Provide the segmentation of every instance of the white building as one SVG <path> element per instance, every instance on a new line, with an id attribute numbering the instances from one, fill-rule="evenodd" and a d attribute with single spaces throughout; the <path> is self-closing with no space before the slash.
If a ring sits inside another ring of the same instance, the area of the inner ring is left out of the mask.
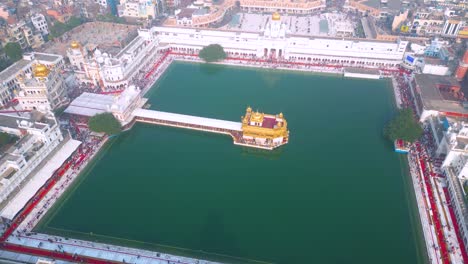
<path id="1" fill-rule="evenodd" d="M 52 113 L 45 114 L 38 112 L 32 112 L 26 116 L 8 115 L 0 114 L 0 132 L 4 132 L 19 137 L 18 141 L 12 146 L 0 155 L 0 203 L 9 198 L 10 194 L 20 186 L 26 178 L 59 144 L 64 139 L 56 121 Z"/>
<path id="2" fill-rule="evenodd" d="M 59 55 L 50 54 L 33 52 L 34 53 L 28 53 L 23 55 L 23 58 L 1 72 L 0 73 L 0 108 L 7 106 L 10 101 L 15 97 L 15 93 L 19 92 L 19 78 L 25 78 L 27 74 L 32 74 L 33 69 L 33 65 L 41 64 L 54 69 L 59 70 L 63 69 L 64 65 L 63 57 Z"/>
<path id="3" fill-rule="evenodd" d="M 248 56 L 260 58 L 277 58 L 289 60 L 318 62 L 330 64 L 341 64 L 372 67 L 393 67 L 401 63 L 408 41 L 370 41 L 359 39 L 349 39 L 335 38 L 313 37 L 289 34 L 279 15 L 275 13 L 270 22 L 264 29 L 264 33 L 254 33 L 209 29 L 203 29 L 168 27 L 154 27 L 148 30 L 140 30 L 139 34 L 148 38 L 156 38 L 159 48 L 171 48 L 172 50 L 196 53 L 204 47 L 210 44 L 220 44 L 230 56 Z"/>
<path id="4" fill-rule="evenodd" d="M 38 13 L 31 16 L 31 21 L 33 25 L 37 31 L 41 32 L 42 35 L 46 35 L 49 34 L 49 30 L 48 27 L 47 22 L 44 15 Z"/>
<path id="5" fill-rule="evenodd" d="M 159 53 L 170 49 L 176 51 L 196 54 L 204 47 L 210 44 L 220 44 L 230 56 L 246 56 L 254 58 L 273 59 L 278 59 L 302 62 L 309 62 L 349 66 L 378 68 L 383 67 L 395 67 L 401 63 L 408 44 L 408 41 L 384 41 L 302 36 L 289 33 L 279 14 L 275 13 L 262 32 L 256 33 L 209 29 L 204 29 L 173 27 L 155 27 L 139 30 L 138 36 L 117 54 L 113 56 L 99 50 L 89 51 L 82 47 L 77 42 L 73 42 L 67 52 L 68 57 L 80 82 L 99 84 L 104 89 L 123 89 L 129 85 L 137 73 L 145 68 Z"/>
<path id="6" fill-rule="evenodd" d="M 66 86 L 61 74 L 57 69 L 50 69 L 46 66 L 41 64 L 37 64 L 33 66 L 33 73 L 25 74 L 25 77 L 19 78 L 19 88 L 15 97 L 18 100 L 19 104 L 23 110 L 39 110 L 44 112 L 54 110 L 62 106 L 68 102 L 66 94 Z"/>
<path id="7" fill-rule="evenodd" d="M 121 123 L 124 126 L 133 120 L 131 115 L 136 108 L 141 107 L 144 103 L 146 101 L 141 98 L 141 91 L 138 87 L 131 85 L 120 94 L 116 96 L 112 95 L 96 94 L 85 92 L 78 97 L 63 111 L 68 114 L 91 117 L 97 114 L 108 113 L 112 113 Z"/>
<path id="8" fill-rule="evenodd" d="M 67 51 L 67 55 L 70 60 L 71 65 L 75 68 L 75 71 L 80 82 L 98 84 L 104 89 L 123 89 L 128 86 L 133 77 L 150 61 L 157 55 L 156 48 L 157 43 L 152 35 L 142 35 L 140 34 L 117 54 L 113 56 L 97 49 L 92 52 L 88 51 L 76 42 L 72 42 L 71 46 Z"/>
<path id="9" fill-rule="evenodd" d="M 464 188 L 468 183 L 468 124 L 462 122 L 451 126 L 445 136 L 448 142 L 448 150 L 447 155 L 442 165 L 442 169 L 446 176 L 446 182 L 450 199 L 450 203 L 454 211 L 457 222 L 459 226 L 460 232 L 464 242 L 465 250 L 468 250 L 468 228 L 467 193 Z"/>
<path id="10" fill-rule="evenodd" d="M 446 76 L 451 74 L 450 70 L 446 62 L 440 59 L 424 57 L 423 59 L 422 57 L 422 64 L 420 65 L 422 73 L 435 75 Z"/>
<path id="11" fill-rule="evenodd" d="M 153 0 L 121 0 L 119 7 L 120 12 L 119 15 L 126 17 L 142 18 L 146 19 L 149 17 L 155 18 L 158 14 L 157 1 Z"/>

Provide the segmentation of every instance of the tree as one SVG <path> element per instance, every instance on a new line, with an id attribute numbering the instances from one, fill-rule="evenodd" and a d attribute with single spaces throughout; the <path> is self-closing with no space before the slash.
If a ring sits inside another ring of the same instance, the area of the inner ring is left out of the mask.
<path id="1" fill-rule="evenodd" d="M 70 30 L 82 24 L 82 20 L 80 18 L 72 16 L 66 24 L 66 25 L 68 29 L 69 30 Z"/>
<path id="2" fill-rule="evenodd" d="M 408 108 L 399 111 L 395 117 L 387 124 L 385 128 L 384 133 L 386 137 L 393 141 L 399 139 L 410 142 L 413 142 L 421 137 L 423 133 L 423 130 L 419 123 L 415 120 L 412 109 Z"/>
<path id="3" fill-rule="evenodd" d="M 4 146 L 13 142 L 16 138 L 15 136 L 9 134 L 4 132 L 0 132 L 0 149 Z"/>
<path id="4" fill-rule="evenodd" d="M 120 122 L 116 119 L 112 113 L 101 113 L 103 114 L 98 114 L 94 116 L 89 119 L 88 124 L 89 127 L 92 131 L 100 133 L 103 132 L 109 135 L 117 134 L 118 133 L 122 130 Z"/>
<path id="5" fill-rule="evenodd" d="M 14 42 L 10 42 L 6 44 L 4 48 L 6 54 L 14 63 L 22 58 L 22 52 L 21 47 L 18 43 Z"/>
<path id="6" fill-rule="evenodd" d="M 218 61 L 223 60 L 226 58 L 226 54 L 222 46 L 218 44 L 212 44 L 203 48 L 199 53 L 199 57 L 205 61 L 206 62 L 214 62 Z"/>
<path id="7" fill-rule="evenodd" d="M 59 21 L 56 21 L 50 29 L 50 32 L 48 38 L 49 40 L 53 40 L 54 38 L 59 37 L 65 33 L 65 32 L 69 31 L 78 26 L 82 24 L 83 22 L 80 18 L 72 16 L 66 23 L 63 23 Z"/>

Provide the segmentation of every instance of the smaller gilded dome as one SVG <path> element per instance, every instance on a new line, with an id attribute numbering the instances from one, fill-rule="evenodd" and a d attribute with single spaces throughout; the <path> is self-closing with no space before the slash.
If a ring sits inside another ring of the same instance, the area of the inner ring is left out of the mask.
<path id="1" fill-rule="evenodd" d="M 70 46 L 72 49 L 76 49 L 80 48 L 80 43 L 76 41 L 72 41 L 70 45 Z"/>
<path id="2" fill-rule="evenodd" d="M 50 71 L 46 66 L 42 64 L 37 64 L 33 69 L 34 77 L 47 77 Z"/>
<path id="3" fill-rule="evenodd" d="M 252 114 L 250 121 L 253 122 L 263 122 L 263 114 L 258 112 L 256 112 Z"/>
<path id="4" fill-rule="evenodd" d="M 246 110 L 246 112 L 250 113 L 252 110 L 251 106 L 250 108 L 249 106 Z"/>
<path id="5" fill-rule="evenodd" d="M 281 20 L 281 17 L 279 13 L 278 12 L 274 12 L 276 13 L 273 13 L 272 18 L 273 21 L 277 21 Z"/>
<path id="6" fill-rule="evenodd" d="M 283 118 L 283 113 L 280 113 L 279 116 L 279 118 Z"/>

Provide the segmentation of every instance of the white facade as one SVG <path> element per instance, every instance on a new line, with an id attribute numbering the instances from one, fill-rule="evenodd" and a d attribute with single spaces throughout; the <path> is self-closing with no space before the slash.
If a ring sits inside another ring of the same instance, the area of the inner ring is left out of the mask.
<path id="1" fill-rule="evenodd" d="M 32 52 L 34 53 L 28 53 L 23 55 L 23 58 L 1 72 L 0 73 L 0 108 L 6 106 L 15 96 L 15 92 L 18 92 L 19 88 L 19 79 L 26 77 L 26 74 L 32 74 L 33 65 L 38 64 L 42 64 L 48 67 L 52 67 L 58 70 L 63 69 L 64 65 L 63 57 L 60 55 Z"/>
<path id="2" fill-rule="evenodd" d="M 468 176 L 468 124 L 463 123 L 457 124 L 462 129 L 455 129 L 450 128 L 446 135 L 449 149 L 446 157 L 443 163 L 442 168 L 446 176 L 446 182 L 450 199 L 450 203 L 453 207 L 456 219 L 458 223 L 460 231 L 460 235 L 462 236 L 465 246 L 465 250 L 468 250 L 468 213 L 466 205 L 467 201 L 466 200 L 467 195 L 468 195 L 463 187 L 467 184 Z"/>
<path id="3" fill-rule="evenodd" d="M 42 35 L 46 35 L 49 34 L 49 30 L 48 27 L 47 22 L 44 15 L 40 14 L 36 14 L 31 17 L 31 20 L 34 26 L 37 31 L 41 32 Z"/>
<path id="4" fill-rule="evenodd" d="M 149 30 L 150 34 L 156 38 L 160 46 L 169 47 L 174 50 L 197 52 L 209 44 L 220 44 L 228 54 L 234 56 L 240 55 L 261 58 L 278 58 L 299 61 L 306 61 L 341 64 L 371 66 L 378 67 L 383 66 L 392 67 L 401 63 L 408 41 L 391 42 L 387 41 L 370 41 L 358 39 L 318 38 L 288 34 L 286 29 L 280 21 L 273 21 L 264 28 L 264 33 L 253 33 L 218 30 L 166 27 L 154 27 Z"/>
<path id="5" fill-rule="evenodd" d="M 133 77 L 150 61 L 157 55 L 156 48 L 157 43 L 154 37 L 148 34 L 143 33 L 138 36 L 119 52 L 117 55 L 113 56 L 97 49 L 91 54 L 83 48 L 79 47 L 70 47 L 67 52 L 68 58 L 78 74 L 77 76 L 81 82 L 100 84 L 103 89 L 123 89 L 128 86 Z"/>
<path id="6" fill-rule="evenodd" d="M 119 95 L 114 99 L 114 103 L 111 105 L 110 110 L 115 117 L 122 123 L 126 123 L 130 121 L 132 117 L 131 115 L 136 108 L 140 107 L 141 97 L 141 90 L 133 85 L 131 85 L 127 88 Z"/>
<path id="7" fill-rule="evenodd" d="M 27 74 L 26 77 L 19 80 L 19 89 L 15 98 L 16 98 L 23 110 L 32 110 L 49 111 L 54 110 L 62 106 L 68 102 L 66 94 L 66 85 L 61 75 L 56 70 L 52 70 L 46 77 L 37 77 Z"/>
<path id="8" fill-rule="evenodd" d="M 131 83 L 133 77 L 141 70 L 153 60 L 159 52 L 170 49 L 179 52 L 196 53 L 204 47 L 210 44 L 220 44 L 230 56 L 247 56 L 252 58 L 277 59 L 304 62 L 380 68 L 381 67 L 395 67 L 401 63 L 408 43 L 407 41 L 371 41 L 359 39 L 354 39 L 310 37 L 288 34 L 287 27 L 278 20 L 273 19 L 264 29 L 262 33 L 239 32 L 222 30 L 168 27 L 155 27 L 139 30 L 138 36 L 115 56 L 96 50 L 92 53 L 75 44 L 67 50 L 67 55 L 76 72 L 80 82 L 99 84 L 105 89 L 123 89 Z"/>
<path id="9" fill-rule="evenodd" d="M 27 117 L 22 117 L 0 114 L 0 132 L 4 132 L 21 137 L 16 144 L 0 155 L 0 203 L 10 197 L 11 193 L 22 184 L 25 179 L 59 144 L 64 139 L 57 123 L 52 113 L 44 115 L 36 112 Z"/>
<path id="10" fill-rule="evenodd" d="M 143 18 L 147 19 L 150 15 L 154 19 L 157 15 L 157 2 L 153 0 L 121 0 L 119 7 L 119 10 L 122 10 L 121 15 L 126 17 Z"/>
<path id="11" fill-rule="evenodd" d="M 430 74 L 444 76 L 450 75 L 450 71 L 448 66 L 444 65 L 440 65 L 434 64 L 425 63 L 422 68 L 422 73 L 426 74 Z"/>

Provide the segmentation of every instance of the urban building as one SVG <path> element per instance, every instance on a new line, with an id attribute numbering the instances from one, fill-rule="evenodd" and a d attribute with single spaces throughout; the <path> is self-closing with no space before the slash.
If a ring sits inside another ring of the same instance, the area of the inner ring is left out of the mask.
<path id="1" fill-rule="evenodd" d="M 160 47 L 169 48 L 178 51 L 196 53 L 204 47 L 210 44 L 220 44 L 230 56 L 247 56 L 261 58 L 279 58 L 297 61 L 309 61 L 325 63 L 373 67 L 394 67 L 401 64 L 408 42 L 400 40 L 392 41 L 386 41 L 317 37 L 307 37 L 299 35 L 288 34 L 285 25 L 281 20 L 281 16 L 275 12 L 263 32 L 257 33 L 209 29 L 201 29 L 174 27 L 154 27 L 150 29 L 144 29 L 139 31 L 140 36 L 150 39 L 156 39 Z"/>
<path id="2" fill-rule="evenodd" d="M 61 71 L 51 67 L 49 68 L 42 64 L 34 64 L 32 74 L 28 73 L 23 77 L 18 77 L 19 84 L 19 88 L 16 94 L 15 98 L 18 102 L 20 107 L 24 110 L 39 110 L 44 112 L 54 110 L 62 106 L 68 102 L 66 94 L 66 86 L 61 74 Z"/>
<path id="3" fill-rule="evenodd" d="M 454 38 L 458 37 L 458 35 L 460 31 L 464 26 L 465 25 L 465 21 L 462 19 L 458 19 L 450 18 L 445 21 L 442 33 L 441 35 L 444 37 L 450 37 Z"/>
<path id="4" fill-rule="evenodd" d="M 34 33 L 33 28 L 29 25 L 24 22 L 26 21 L 21 21 L 13 25 L 9 25 L 7 29 L 8 35 L 8 42 L 15 42 L 19 44 L 22 49 L 25 49 L 29 47 L 35 48 L 41 46 L 44 42 L 42 35 L 39 33 Z"/>
<path id="5" fill-rule="evenodd" d="M 456 71 L 455 75 L 457 79 L 457 80 L 461 81 L 465 78 L 466 74 L 468 71 L 468 50 L 466 50 L 463 57 L 461 59 L 459 63 L 459 65 Z"/>
<path id="6" fill-rule="evenodd" d="M 67 51 L 67 55 L 79 81 L 96 85 L 100 85 L 102 89 L 123 89 L 128 86 L 130 81 L 142 68 L 145 64 L 156 56 L 155 48 L 157 44 L 154 37 L 146 37 L 138 36 L 133 40 L 124 48 L 120 52 L 114 56 L 96 49 L 91 52 L 76 42 L 72 42 Z"/>
<path id="7" fill-rule="evenodd" d="M 33 74 L 33 65 L 41 64 L 53 69 L 59 70 L 63 69 L 64 65 L 63 57 L 59 55 L 50 54 L 33 52 L 34 53 L 28 53 L 23 55 L 23 59 L 16 62 L 1 72 L 0 73 L 0 109 L 8 106 L 15 96 L 15 92 L 16 94 L 19 90 L 20 86 L 20 78 L 25 78 L 27 74 Z"/>
<path id="8" fill-rule="evenodd" d="M 138 18 L 142 18 L 146 19 L 150 17 L 154 18 L 158 15 L 158 11 L 157 2 L 153 0 L 121 0 L 119 7 L 120 13 L 119 11 L 119 16 Z"/>
<path id="9" fill-rule="evenodd" d="M 468 110 L 465 106 L 465 101 L 463 92 L 462 92 L 460 83 L 453 76 L 443 76 L 428 74 L 415 74 L 414 78 L 410 82 L 410 89 L 415 101 L 416 109 L 418 115 L 421 121 L 424 121 L 432 116 L 436 116 L 440 114 L 447 116 L 462 117 L 468 117 Z"/>
<path id="10" fill-rule="evenodd" d="M 443 135 L 442 145 L 447 152 L 442 153 L 446 156 L 442 165 L 442 170 L 445 176 L 448 194 L 459 228 L 459 232 L 464 242 L 465 250 L 468 250 L 468 228 L 467 193 L 466 189 L 468 177 L 468 124 L 461 122 L 454 122 L 448 127 L 446 132 Z"/>
<path id="11" fill-rule="evenodd" d="M 69 106 L 65 109 L 64 113 L 85 117 L 89 118 L 97 114 L 106 113 L 112 113 L 121 123 L 124 126 L 132 121 L 134 117 L 132 114 L 135 109 L 142 107 L 146 99 L 141 98 L 141 90 L 137 87 L 133 85 L 129 85 L 122 93 L 117 96 L 102 94 L 97 94 L 85 92 L 71 102 Z"/>
<path id="12" fill-rule="evenodd" d="M 290 0 L 286 1 L 281 1 L 273 3 L 267 0 L 227 0 L 219 3 L 222 4 L 215 4 L 210 1 L 203 1 L 203 3 L 198 4 L 199 6 L 203 5 L 207 11 L 192 11 L 189 18 L 186 14 L 182 15 L 169 17 L 165 22 L 165 26 L 171 26 L 184 25 L 179 21 L 184 18 L 191 22 L 186 22 L 186 25 L 190 25 L 190 27 L 205 27 L 216 26 L 223 20 L 226 13 L 233 8 L 238 7 L 245 12 L 252 13 L 272 13 L 281 10 L 282 13 L 297 15 L 313 14 L 325 9 L 326 5 L 326 0 L 316 0 L 310 1 L 304 0 L 294 1 Z"/>
<path id="13" fill-rule="evenodd" d="M 52 113 L 43 113 L 36 111 L 29 113 L 25 113 L 19 116 L 15 115 L 0 114 L 0 132 L 8 133 L 15 136 L 19 139 L 4 152 L 0 153 L 0 203 L 6 201 L 15 190 L 21 186 L 30 173 L 34 171 L 49 155 L 60 143 L 64 138 L 57 122 Z"/>
<path id="14" fill-rule="evenodd" d="M 31 21 L 36 30 L 40 32 L 42 35 L 46 35 L 49 34 L 49 30 L 48 27 L 47 22 L 44 15 L 38 13 L 31 16 Z"/>

